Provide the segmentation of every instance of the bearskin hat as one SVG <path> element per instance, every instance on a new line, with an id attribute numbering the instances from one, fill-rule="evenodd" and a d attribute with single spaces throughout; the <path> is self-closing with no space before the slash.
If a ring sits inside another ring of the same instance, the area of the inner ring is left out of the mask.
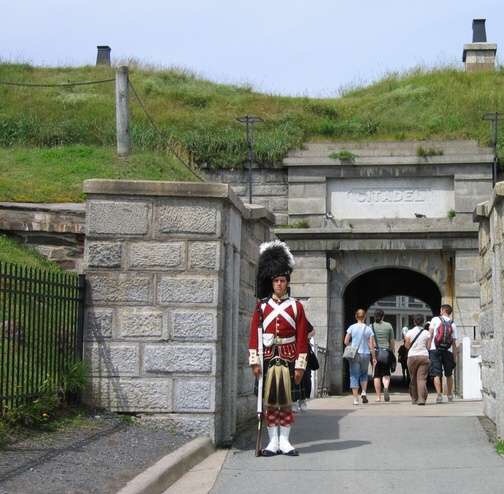
<path id="1" fill-rule="evenodd" d="M 285 276 L 290 280 L 290 275 L 293 270 L 295 263 L 294 258 L 287 245 L 283 242 L 276 240 L 275 241 L 267 242 L 260 245 L 260 253 L 258 263 L 256 283 L 256 297 L 260 299 L 270 297 L 272 293 L 272 279 L 279 276 Z"/>

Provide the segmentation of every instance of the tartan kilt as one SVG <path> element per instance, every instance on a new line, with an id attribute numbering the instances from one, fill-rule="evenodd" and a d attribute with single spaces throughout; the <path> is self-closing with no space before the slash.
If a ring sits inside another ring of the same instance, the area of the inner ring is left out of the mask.
<path id="1" fill-rule="evenodd" d="M 306 395 L 305 385 L 303 384 L 304 378 L 299 385 L 294 384 L 294 380 L 295 362 L 282 359 L 279 359 L 284 363 L 288 365 L 290 378 L 290 382 L 291 394 L 290 398 L 291 402 L 288 406 L 300 399 L 305 399 Z M 273 359 L 265 359 L 263 367 L 263 390 L 264 394 L 263 396 L 263 400 L 266 406 L 267 401 L 266 392 L 266 388 L 265 384 L 267 379 L 267 375 L 270 368 L 270 364 Z M 256 397 L 258 393 L 258 381 L 256 378 L 254 388 L 254 393 Z"/>

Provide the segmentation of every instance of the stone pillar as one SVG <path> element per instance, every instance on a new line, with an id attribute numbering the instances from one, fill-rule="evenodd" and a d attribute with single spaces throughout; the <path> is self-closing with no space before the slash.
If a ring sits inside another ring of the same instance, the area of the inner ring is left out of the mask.
<path id="1" fill-rule="evenodd" d="M 99 45 L 98 47 L 97 45 L 97 54 L 96 65 L 102 65 L 111 66 L 111 50 L 110 46 L 103 45 Z"/>
<path id="2" fill-rule="evenodd" d="M 493 43 L 488 43 L 486 38 L 485 19 L 473 19 L 473 39 L 472 43 L 466 44 L 464 46 L 462 59 L 465 64 L 465 68 L 466 72 L 493 70 L 495 69 L 495 63 L 497 47 L 497 44 Z"/>
<path id="3" fill-rule="evenodd" d="M 504 231 L 504 181 L 496 184 L 492 199 L 477 206 L 474 216 L 480 225 L 479 232 L 481 267 L 482 276 L 480 281 L 481 297 L 480 325 L 482 341 L 482 383 L 485 414 L 496 423 L 498 437 L 504 437 L 504 348 L 504 313 L 503 283 L 504 265 L 503 259 L 504 253 L 503 235 Z"/>
<path id="4" fill-rule="evenodd" d="M 91 387 L 87 401 L 113 411 L 134 412 L 163 421 L 179 432 L 194 435 L 209 435 L 218 444 L 229 444 L 237 425 L 237 376 L 239 367 L 245 365 L 247 354 L 240 351 L 236 328 L 239 315 L 239 291 L 242 267 L 242 226 L 252 226 L 267 232 L 272 223 L 272 215 L 263 208 L 247 209 L 226 184 L 88 180 L 83 187 L 87 197 L 85 260 L 87 280 L 89 285 L 86 315 L 85 355 L 91 370 Z M 255 256 L 258 252 L 258 243 L 248 238 Z M 252 396 L 252 387 L 241 394 Z M 255 306 L 253 302 L 248 310 L 248 317 Z"/>

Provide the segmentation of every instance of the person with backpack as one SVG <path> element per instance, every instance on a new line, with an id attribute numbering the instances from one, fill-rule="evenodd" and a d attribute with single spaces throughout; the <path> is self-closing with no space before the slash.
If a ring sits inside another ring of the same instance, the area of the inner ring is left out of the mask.
<path id="1" fill-rule="evenodd" d="M 429 331 L 424 329 L 423 325 L 424 321 L 424 315 L 418 314 L 413 317 L 415 327 L 409 330 L 405 337 L 405 346 L 408 351 L 407 364 L 410 376 L 410 383 L 409 387 L 412 404 L 425 405 L 428 396 L 427 381 L 430 365 L 429 354 L 429 350 L 431 342 L 431 335 Z"/>
<path id="2" fill-rule="evenodd" d="M 453 371 L 456 365 L 454 353 L 458 336 L 457 329 L 452 317 L 453 308 L 448 304 L 442 304 L 440 310 L 440 316 L 432 318 L 429 328 L 431 336 L 431 344 L 429 353 L 430 363 L 430 374 L 433 378 L 434 384 L 437 394 L 436 403 L 443 403 L 442 388 L 442 382 L 443 372 L 446 379 L 446 394 L 449 402 L 453 401 Z"/>

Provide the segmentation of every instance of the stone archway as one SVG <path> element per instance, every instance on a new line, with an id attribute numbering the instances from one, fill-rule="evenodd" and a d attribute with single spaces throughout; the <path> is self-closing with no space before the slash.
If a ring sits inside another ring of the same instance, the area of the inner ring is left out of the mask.
<path id="1" fill-rule="evenodd" d="M 441 291 L 434 281 L 422 273 L 406 268 L 381 268 L 366 272 L 355 278 L 347 285 L 344 294 L 344 328 L 353 322 L 354 312 L 359 308 L 363 308 L 367 310 L 370 305 L 382 298 L 393 295 L 405 295 L 417 298 L 428 304 L 434 314 L 438 314 L 441 303 Z"/>
<path id="2" fill-rule="evenodd" d="M 329 350 L 329 368 L 327 376 L 330 394 L 339 394 L 345 390 L 345 366 L 342 358 L 344 331 L 352 322 L 355 310 L 360 307 L 368 308 L 374 302 L 388 295 L 409 295 L 422 300 L 429 305 L 434 313 L 438 311 L 442 302 L 452 303 L 452 290 L 451 286 L 453 263 L 450 253 L 438 251 L 390 251 L 385 252 L 365 251 L 340 252 L 331 254 L 328 301 L 329 309 L 329 317 L 327 339 L 327 346 Z"/>

